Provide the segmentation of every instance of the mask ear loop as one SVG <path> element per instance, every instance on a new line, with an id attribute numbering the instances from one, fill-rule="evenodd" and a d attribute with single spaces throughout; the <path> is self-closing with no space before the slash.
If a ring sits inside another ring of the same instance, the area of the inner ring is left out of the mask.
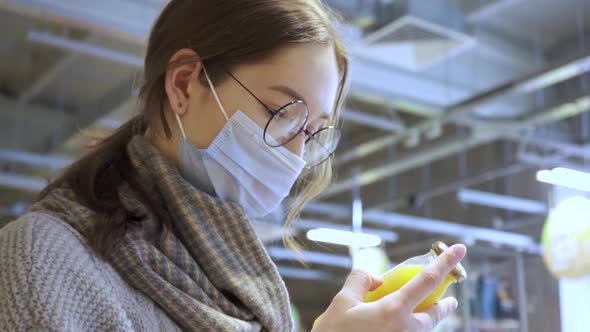
<path id="1" fill-rule="evenodd" d="M 223 114 L 227 121 L 229 121 L 229 118 L 225 110 L 215 89 L 205 67 L 203 65 L 203 71 L 207 80 L 209 86 L 215 99 Z M 175 113 L 175 117 L 179 126 L 182 135 L 185 139 L 187 138 L 182 122 L 178 113 Z"/>
<path id="2" fill-rule="evenodd" d="M 183 138 L 186 139 L 187 137 L 184 129 L 179 115 L 177 114 L 179 113 L 175 113 L 175 116 L 181 132 Z"/>
<path id="3" fill-rule="evenodd" d="M 208 84 L 210 87 L 213 95 L 217 103 L 221 110 L 227 121 L 229 121 L 229 118 L 224 108 L 216 91 L 209 76 L 205 67 L 203 65 L 203 71 L 207 80 Z"/>

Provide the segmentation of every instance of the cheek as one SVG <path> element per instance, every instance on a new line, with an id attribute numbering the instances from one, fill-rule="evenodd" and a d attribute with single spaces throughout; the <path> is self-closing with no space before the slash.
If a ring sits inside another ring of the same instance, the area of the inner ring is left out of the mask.
<path id="1" fill-rule="evenodd" d="M 288 143 L 285 146 L 289 151 L 298 156 L 302 158 L 304 150 L 305 142 L 305 135 L 302 133 L 295 137 Z"/>
<path id="2" fill-rule="evenodd" d="M 260 127 L 264 129 L 270 118 L 270 115 L 266 109 L 251 96 L 243 91 L 243 89 L 236 89 L 233 87 L 228 87 L 230 88 L 218 89 L 220 99 L 227 114 L 230 118 L 235 112 L 240 111 L 245 114 Z M 221 110 L 217 112 L 221 114 Z"/>
<path id="3" fill-rule="evenodd" d="M 270 119 L 270 114 L 260 106 L 256 105 L 252 105 L 252 106 L 246 108 L 240 108 L 240 110 L 244 113 L 261 128 L 264 130 L 267 124 Z"/>
<path id="4" fill-rule="evenodd" d="M 187 136 L 190 141 L 199 149 L 207 149 L 225 125 L 226 120 L 221 111 L 215 102 L 210 102 L 197 101 L 191 103 L 185 114 L 181 120 Z"/>

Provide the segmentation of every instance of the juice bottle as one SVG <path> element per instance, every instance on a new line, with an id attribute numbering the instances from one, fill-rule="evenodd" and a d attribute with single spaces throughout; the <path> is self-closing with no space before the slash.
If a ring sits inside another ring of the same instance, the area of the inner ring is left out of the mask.
<path id="1" fill-rule="evenodd" d="M 366 295 L 364 302 L 371 302 L 376 301 L 387 295 L 392 293 L 398 290 L 420 272 L 448 248 L 443 242 L 438 241 L 432 245 L 432 249 L 427 253 L 423 255 L 413 257 L 397 265 L 393 268 L 381 275 L 383 282 L 381 286 Z M 437 303 L 443 296 L 449 286 L 454 283 L 461 282 L 466 279 L 467 274 L 463 267 L 459 262 L 445 278 L 443 282 L 415 309 L 416 312 L 421 311 Z M 321 317 L 321 314 L 313 324 L 315 326 L 317 322 Z"/>
<path id="2" fill-rule="evenodd" d="M 403 262 L 386 272 L 381 276 L 384 281 L 380 287 L 373 291 L 368 293 L 363 302 L 371 302 L 376 301 L 389 294 L 398 290 L 419 273 L 437 257 L 444 252 L 448 247 L 444 243 L 439 241 L 433 244 L 431 250 L 424 255 L 413 257 Z M 445 277 L 444 281 L 414 310 L 421 311 L 437 303 L 443 296 L 447 289 L 451 284 L 463 281 L 466 277 L 466 271 L 460 263 Z"/>

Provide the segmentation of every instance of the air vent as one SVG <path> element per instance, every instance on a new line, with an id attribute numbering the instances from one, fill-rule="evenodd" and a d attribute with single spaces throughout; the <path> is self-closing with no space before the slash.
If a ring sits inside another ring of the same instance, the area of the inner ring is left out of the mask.
<path id="1" fill-rule="evenodd" d="M 362 44 L 354 51 L 355 55 L 364 59 L 413 71 L 422 71 L 438 63 L 467 50 L 475 45 L 475 40 L 467 35 L 417 17 L 409 16 L 404 16 L 397 19 L 388 25 L 366 36 Z"/>

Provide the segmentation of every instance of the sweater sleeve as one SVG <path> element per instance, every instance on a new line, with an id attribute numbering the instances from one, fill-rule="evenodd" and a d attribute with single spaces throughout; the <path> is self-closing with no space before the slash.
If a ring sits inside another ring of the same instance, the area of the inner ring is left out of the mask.
<path id="1" fill-rule="evenodd" d="M 64 223 L 45 214 L 29 213 L 10 223 L 0 230 L 0 331 L 128 331 L 133 330 L 131 323 L 121 305 L 109 289 L 92 255 L 78 233 Z"/>

